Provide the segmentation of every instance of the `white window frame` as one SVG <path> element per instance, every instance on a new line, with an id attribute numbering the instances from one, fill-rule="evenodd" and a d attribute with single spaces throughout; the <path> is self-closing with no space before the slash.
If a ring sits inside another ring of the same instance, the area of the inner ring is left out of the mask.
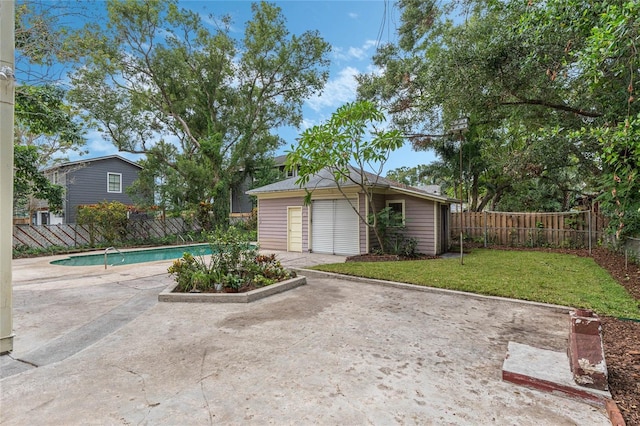
<path id="1" fill-rule="evenodd" d="M 406 219 L 405 211 L 406 213 L 405 204 L 405 200 L 403 199 L 400 199 L 396 200 L 386 200 L 386 207 L 390 207 L 391 204 L 401 204 L 402 208 L 402 224 L 405 225 L 405 217 Z"/>
<path id="2" fill-rule="evenodd" d="M 58 171 L 53 171 L 52 176 L 51 182 L 54 184 L 58 184 L 59 176 Z"/>
<path id="3" fill-rule="evenodd" d="M 120 173 L 111 172 L 107 172 L 107 193 L 122 193 L 122 174 Z M 119 178 L 119 189 L 116 191 L 110 190 L 110 178 L 113 174 L 113 176 L 118 176 Z"/>

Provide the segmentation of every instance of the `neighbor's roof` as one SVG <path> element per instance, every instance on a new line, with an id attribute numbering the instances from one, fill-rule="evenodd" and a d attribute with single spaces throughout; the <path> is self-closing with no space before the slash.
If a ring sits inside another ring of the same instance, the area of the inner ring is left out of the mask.
<path id="1" fill-rule="evenodd" d="M 287 155 L 288 154 L 283 154 L 285 155 L 281 155 L 273 157 L 273 159 L 275 166 L 284 166 L 286 161 Z"/>
<path id="2" fill-rule="evenodd" d="M 304 188 L 311 190 L 335 188 L 337 186 L 330 170 L 327 168 L 312 176 L 304 187 L 297 184 L 298 177 L 294 177 L 250 190 L 245 193 L 250 195 L 258 195 L 272 193 L 298 191 Z M 376 175 L 368 172 L 364 172 L 366 177 L 372 184 L 375 187 L 392 190 L 398 192 L 422 198 L 426 198 L 445 203 L 450 203 L 456 201 L 447 197 L 396 182 Z M 350 167 L 350 178 L 355 181 L 360 181 L 360 171 L 354 167 Z M 346 181 L 340 185 L 345 188 L 358 186 L 350 181 Z"/>
<path id="3" fill-rule="evenodd" d="M 125 158 L 118 155 L 111 155 L 107 156 L 83 159 L 75 161 L 67 162 L 58 164 L 52 167 L 45 169 L 45 171 L 57 169 L 70 166 L 81 165 L 98 161 L 110 159 L 118 159 L 124 162 L 128 163 L 141 169 L 144 168 L 140 164 Z"/>

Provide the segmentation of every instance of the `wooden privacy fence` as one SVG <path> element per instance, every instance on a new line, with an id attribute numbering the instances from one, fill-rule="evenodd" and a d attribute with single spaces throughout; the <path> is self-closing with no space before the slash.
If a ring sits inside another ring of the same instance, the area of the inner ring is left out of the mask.
<path id="1" fill-rule="evenodd" d="M 483 242 L 485 246 L 498 245 L 539 247 L 550 246 L 556 247 L 589 248 L 603 240 L 605 236 L 606 221 L 602 215 L 591 211 L 543 213 L 497 212 L 488 211 L 484 212 L 451 213 L 451 223 L 452 241 L 457 241 L 460 235 L 461 219 L 464 236 L 478 242 Z"/>
<path id="2" fill-rule="evenodd" d="M 26 246 L 33 248 L 45 248 L 53 246 L 76 247 L 89 244 L 90 237 L 88 228 L 75 224 L 61 224 L 57 225 L 43 225 L 39 226 L 25 225 L 13 225 L 13 247 Z M 144 240 L 182 234 L 192 231 L 201 230 L 197 224 L 189 224 L 182 218 L 168 218 L 163 220 L 130 220 L 127 224 L 127 233 L 124 239 L 133 240 Z M 101 235 L 95 235 L 94 242 L 99 243 L 105 241 Z"/>

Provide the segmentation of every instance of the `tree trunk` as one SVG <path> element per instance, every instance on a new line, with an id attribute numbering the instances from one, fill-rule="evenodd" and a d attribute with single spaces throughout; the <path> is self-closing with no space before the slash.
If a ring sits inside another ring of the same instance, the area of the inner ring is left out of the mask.
<path id="1" fill-rule="evenodd" d="M 477 174 L 474 174 L 472 180 L 471 202 L 470 211 L 481 211 L 477 209 L 478 204 L 479 192 L 479 178 Z"/>

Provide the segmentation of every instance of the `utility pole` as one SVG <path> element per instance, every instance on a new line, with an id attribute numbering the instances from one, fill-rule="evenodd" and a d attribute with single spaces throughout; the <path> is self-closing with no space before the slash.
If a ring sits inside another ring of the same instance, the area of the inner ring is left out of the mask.
<path id="1" fill-rule="evenodd" d="M 14 71 L 14 56 L 15 42 L 14 38 L 15 24 L 15 9 L 14 0 L 0 0 L 0 354 L 11 352 L 13 348 L 12 281 L 12 246 L 13 214 L 13 148 L 15 84 Z"/>
<path id="2" fill-rule="evenodd" d="M 464 265 L 463 242 L 464 223 L 463 206 L 463 144 L 464 138 L 463 134 L 468 128 L 469 120 L 465 117 L 452 121 L 450 131 L 453 133 L 459 133 L 459 137 L 460 149 L 459 153 L 460 179 L 460 212 L 459 210 L 460 218 L 460 264 Z"/>

